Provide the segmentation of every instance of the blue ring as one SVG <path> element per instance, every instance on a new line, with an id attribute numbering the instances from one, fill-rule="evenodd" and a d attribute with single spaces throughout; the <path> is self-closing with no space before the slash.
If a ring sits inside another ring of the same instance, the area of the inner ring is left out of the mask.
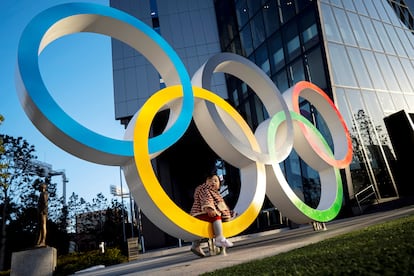
<path id="1" fill-rule="evenodd" d="M 190 124 L 194 107 L 194 98 L 190 78 L 183 63 L 170 45 L 154 30 L 133 16 L 113 8 L 89 3 L 69 3 L 52 7 L 37 15 L 28 25 L 23 32 L 18 49 L 18 69 L 28 95 L 45 118 L 67 137 L 84 145 L 95 151 L 117 157 L 133 157 L 133 145 L 132 141 L 119 140 L 104 136 L 90 130 L 77 122 L 62 110 L 52 98 L 41 77 L 38 61 L 39 46 L 45 33 L 58 21 L 74 15 L 89 14 L 112 18 L 132 26 L 145 34 L 161 48 L 173 63 L 183 87 L 183 103 L 181 111 L 175 123 L 167 130 L 158 136 L 149 139 L 149 149 L 150 153 L 158 152 L 167 148 L 173 144 L 183 135 Z"/>

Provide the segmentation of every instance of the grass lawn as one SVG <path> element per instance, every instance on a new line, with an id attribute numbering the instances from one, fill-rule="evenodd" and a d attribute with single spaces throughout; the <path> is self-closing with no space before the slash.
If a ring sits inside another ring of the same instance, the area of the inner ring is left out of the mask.
<path id="1" fill-rule="evenodd" d="M 414 215 L 370 227 L 333 238 L 314 244 L 260 260 L 254 261 L 204 274 L 203 275 L 314 275 L 414 275 Z"/>

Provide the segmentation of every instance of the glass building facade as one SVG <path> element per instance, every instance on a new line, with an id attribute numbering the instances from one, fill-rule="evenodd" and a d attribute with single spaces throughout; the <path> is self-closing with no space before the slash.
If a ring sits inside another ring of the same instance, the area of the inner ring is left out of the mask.
<path id="1" fill-rule="evenodd" d="M 353 144 L 353 159 L 350 167 L 342 171 L 345 195 L 345 209 L 352 210 L 356 206 L 355 197 L 368 189 L 378 200 L 402 196 L 398 180 L 396 154 L 384 119 L 400 111 L 409 114 L 414 112 L 414 53 L 413 18 L 409 8 L 404 1 L 370 0 L 271 0 L 192 0 L 174 1 L 162 0 L 140 1 L 113 1 L 110 5 L 133 14 L 158 31 L 177 51 L 191 75 L 212 55 L 219 52 L 232 52 L 247 57 L 262 69 L 274 82 L 281 92 L 303 80 L 314 83 L 327 93 L 342 114 L 350 131 Z M 146 99 L 161 86 L 159 76 L 141 56 L 119 42 L 113 40 L 114 82 L 116 117 L 125 125 Z M 174 183 L 183 181 L 182 174 L 195 181 L 190 172 L 201 173 L 190 165 L 201 161 L 199 156 L 181 156 L 181 173 L 176 161 L 171 164 L 172 157 L 189 143 L 195 143 L 195 150 L 211 156 L 209 163 L 215 163 L 218 159 L 200 142 L 193 142 L 201 139 L 193 128 L 185 141 L 167 153 L 165 158 L 158 160 L 159 175 L 173 184 L 165 189 L 171 191 L 170 196 L 185 208 L 189 207 L 182 203 L 191 200 L 192 185 L 184 186 L 174 193 Z M 268 117 L 262 103 L 252 90 L 242 81 L 228 75 L 215 77 L 213 90 L 229 101 L 242 115 L 253 130 Z M 293 151 L 282 167 L 288 182 L 296 193 L 309 205 L 315 207 L 319 203 L 320 183 L 318 173 L 311 168 Z M 301 99 L 301 112 L 330 140 L 330 134 L 323 119 L 308 101 Z M 237 197 L 237 172 L 228 166 L 225 170 L 229 176 L 229 194 Z M 275 223 L 280 227 L 286 221 L 275 219 Z M 264 210 L 273 207 L 267 201 Z"/>
<path id="2" fill-rule="evenodd" d="M 215 1 L 222 50 L 238 53 L 250 59 L 267 73 L 281 91 L 284 91 L 299 81 L 306 80 L 316 84 L 332 98 L 345 118 L 352 137 L 354 153 L 353 162 L 345 174 L 349 199 L 368 187 L 372 187 L 379 199 L 399 196 L 395 173 L 396 169 L 395 154 L 383 118 L 401 110 L 412 113 L 414 108 L 413 93 L 413 51 L 412 16 L 403 1 L 353 1 L 347 0 L 297 1 L 258 1 L 240 0 L 238 1 Z M 246 119 L 253 129 L 266 118 L 262 104 L 256 95 L 243 82 L 228 76 L 227 81 L 230 101 L 237 107 L 241 114 L 247 114 Z M 285 174 L 289 182 L 303 191 L 305 200 L 309 204 L 314 204 L 318 196 L 312 187 L 319 183 L 318 175 L 311 169 L 293 152 L 284 165 Z M 304 100 L 301 107 L 309 116 L 320 130 L 325 131 L 325 125 L 315 109 Z M 235 11 L 230 17 L 224 14 L 229 10 Z"/>

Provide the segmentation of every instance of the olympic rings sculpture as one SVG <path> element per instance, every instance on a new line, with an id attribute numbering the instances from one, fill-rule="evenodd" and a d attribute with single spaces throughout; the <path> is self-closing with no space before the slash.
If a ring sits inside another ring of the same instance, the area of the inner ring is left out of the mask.
<path id="1" fill-rule="evenodd" d="M 168 43 L 152 29 L 139 20 L 121 11 L 109 7 L 86 3 L 72 3 L 55 6 L 42 12 L 29 23 L 22 34 L 18 49 L 17 72 L 17 82 L 19 98 L 26 113 L 36 127 L 51 141 L 69 153 L 88 161 L 106 165 L 122 166 L 130 191 L 146 216 L 161 229 L 173 236 L 188 240 L 213 236 L 211 224 L 192 217 L 173 202 L 161 187 L 150 161 L 175 143 L 186 131 L 192 118 L 207 143 L 221 158 L 240 169 L 241 181 L 240 195 L 235 207 L 239 216 L 223 225 L 225 236 L 234 236 L 246 229 L 258 216 L 266 194 L 281 213 L 297 223 L 332 220 L 339 212 L 342 202 L 342 185 L 339 169 L 347 167 L 351 163 L 352 151 L 350 135 L 342 117 L 333 103 L 321 89 L 309 82 L 300 82 L 281 94 L 270 78 L 249 60 L 235 54 L 223 53 L 213 56 L 190 78 L 182 62 Z M 167 87 L 153 94 L 135 115 L 128 126 L 123 140 L 108 138 L 92 131 L 79 124 L 62 110 L 52 98 L 41 77 L 38 61 L 38 56 L 46 46 L 60 37 L 77 32 L 100 33 L 120 40 L 137 50 L 151 62 L 164 80 Z M 238 112 L 223 99 L 210 91 L 212 75 L 217 72 L 230 74 L 247 83 L 262 101 L 270 117 L 253 132 Z M 308 207 L 290 188 L 279 164 L 288 157 L 293 148 L 310 167 L 319 172 L 321 184 L 321 199 L 317 208 Z M 332 136 L 334 153 L 319 131 L 300 113 L 299 102 L 300 96 L 312 103 L 324 119 Z M 166 128 L 159 136 L 149 138 L 152 119 L 161 110 L 167 108 L 171 111 Z"/>

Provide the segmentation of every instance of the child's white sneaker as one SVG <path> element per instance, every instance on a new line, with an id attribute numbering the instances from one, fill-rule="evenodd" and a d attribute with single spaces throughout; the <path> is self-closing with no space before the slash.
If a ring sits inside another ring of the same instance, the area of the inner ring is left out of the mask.
<path id="1" fill-rule="evenodd" d="M 232 247 L 233 245 L 234 244 L 230 241 L 224 238 L 221 240 L 217 240 L 215 241 L 215 245 L 218 247 Z"/>

